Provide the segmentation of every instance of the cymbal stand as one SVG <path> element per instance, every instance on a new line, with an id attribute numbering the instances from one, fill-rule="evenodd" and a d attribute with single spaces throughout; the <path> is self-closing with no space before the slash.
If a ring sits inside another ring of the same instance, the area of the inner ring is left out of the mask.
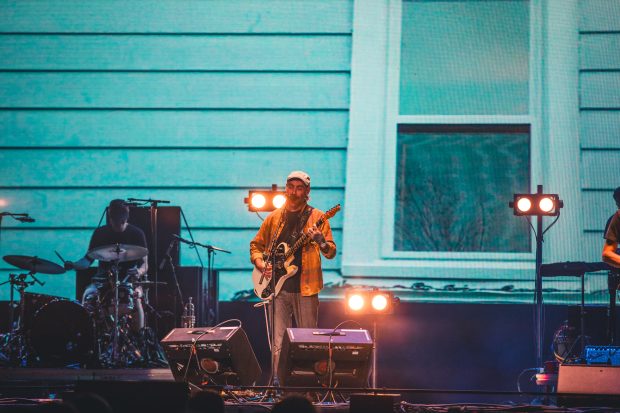
<path id="1" fill-rule="evenodd" d="M 120 326 L 119 315 L 119 288 L 120 284 L 119 279 L 119 263 L 118 259 L 114 261 L 113 260 L 111 269 L 114 279 L 114 325 L 113 334 L 112 355 L 111 360 L 113 365 L 116 366 L 118 365 L 118 350 L 119 330 Z M 117 244 L 116 250 L 118 255 L 120 252 L 120 246 Z"/>
<path id="2" fill-rule="evenodd" d="M 26 349 L 25 336 L 23 325 L 25 314 L 25 307 L 23 302 L 24 292 L 28 287 L 36 283 L 42 286 L 45 284 L 34 276 L 34 272 L 30 272 L 26 274 L 9 274 L 9 280 L 2 283 L 0 285 L 10 284 L 9 318 L 10 328 L 8 338 L 4 344 L 1 352 L 6 354 L 10 363 L 17 361 L 19 365 L 24 365 L 26 361 L 27 353 Z M 20 298 L 19 300 L 20 314 L 16 327 L 14 319 L 15 298 L 14 293 L 17 288 Z M 33 280 L 26 280 L 29 275 Z M 17 350 L 17 358 L 15 358 L 15 350 Z"/>

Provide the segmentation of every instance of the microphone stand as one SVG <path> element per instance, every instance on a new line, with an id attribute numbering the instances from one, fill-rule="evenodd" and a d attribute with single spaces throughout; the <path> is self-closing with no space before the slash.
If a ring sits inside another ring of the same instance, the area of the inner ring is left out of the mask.
<path id="1" fill-rule="evenodd" d="M 9 319 L 9 330 L 12 340 L 14 333 L 14 321 L 15 311 L 14 307 L 15 303 L 14 298 L 14 291 L 15 285 L 20 285 L 20 282 L 24 283 L 22 278 L 19 282 L 15 280 L 15 276 L 11 274 L 9 276 L 9 281 L 4 282 L 0 285 L 10 283 Z M 0 247 L 1 245 L 2 223 L 3 218 L 6 216 L 10 217 L 22 223 L 31 223 L 36 221 L 27 213 L 22 213 L 0 212 Z M 43 285 L 34 275 L 34 273 L 30 273 L 31 276 L 38 284 Z M 24 292 L 21 290 L 20 294 Z M 21 294 L 20 296 L 20 303 L 21 301 Z"/>
<path id="2" fill-rule="evenodd" d="M 209 289 L 214 287 L 213 282 L 215 278 L 214 269 L 214 257 L 217 251 L 229 254 L 232 252 L 218 247 L 184 239 L 177 235 L 173 234 L 173 236 L 180 242 L 187 244 L 191 248 L 201 247 L 206 249 L 208 253 L 207 268 L 209 283 Z M 201 303 L 203 304 L 203 308 L 207 307 L 204 298 L 204 291 L 203 293 L 203 297 L 201 297 Z M 211 314 L 215 318 L 216 314 Z M 213 302 L 208 304 L 214 304 Z M 216 322 L 218 320 L 212 320 Z M 206 322 L 207 320 L 203 320 Z"/>
<path id="3" fill-rule="evenodd" d="M 176 288 L 179 299 L 180 307 L 183 308 L 184 304 L 183 295 L 179 284 L 175 266 L 173 260 L 171 256 L 171 252 L 174 245 L 178 243 L 178 239 L 173 238 L 159 267 L 159 270 L 163 270 L 167 261 L 170 265 L 173 278 Z M 179 306 L 177 306 L 178 311 Z"/>

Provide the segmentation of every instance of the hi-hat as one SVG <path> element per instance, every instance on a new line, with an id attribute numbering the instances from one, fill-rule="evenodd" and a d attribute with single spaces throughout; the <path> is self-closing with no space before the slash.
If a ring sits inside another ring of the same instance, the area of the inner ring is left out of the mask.
<path id="1" fill-rule="evenodd" d="M 7 255 L 2 258 L 8 263 L 19 268 L 33 273 L 52 274 L 60 274 L 65 273 L 65 269 L 61 266 L 51 261 L 32 256 L 14 255 Z"/>
<path id="2" fill-rule="evenodd" d="M 113 244 L 95 248 L 89 251 L 86 255 L 92 259 L 107 262 L 121 262 L 134 261 L 145 257 L 148 253 L 147 248 L 134 245 L 122 244 Z"/>
<path id="3" fill-rule="evenodd" d="M 152 281 L 137 281 L 132 284 L 136 286 L 149 287 L 157 285 L 167 285 L 167 282 L 157 281 L 158 282 Z"/>

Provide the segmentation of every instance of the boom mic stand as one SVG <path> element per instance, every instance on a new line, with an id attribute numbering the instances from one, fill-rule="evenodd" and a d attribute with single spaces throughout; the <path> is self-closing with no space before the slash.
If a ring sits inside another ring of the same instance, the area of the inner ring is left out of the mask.
<path id="1" fill-rule="evenodd" d="M 187 240 L 175 234 L 172 236 L 180 242 L 187 244 L 191 248 L 201 247 L 207 249 L 208 255 L 208 264 L 207 268 L 209 280 L 211 280 L 214 275 L 214 271 L 213 267 L 214 263 L 214 258 L 216 251 L 231 254 L 231 251 L 226 250 L 212 245 L 209 245 Z M 204 297 L 205 296 L 201 297 L 201 302 L 204 303 Z M 180 295 L 180 289 L 179 292 Z"/>
<path id="2" fill-rule="evenodd" d="M 173 238 L 169 245 L 164 257 L 158 269 L 162 271 L 165 266 L 166 262 L 169 262 L 174 281 L 179 299 L 180 307 L 183 308 L 184 302 L 183 295 L 179 284 L 175 266 L 172 258 L 171 253 L 173 247 L 179 243 L 179 239 L 175 237 L 173 233 Z M 175 313 L 179 308 L 179 306 L 176 306 Z"/>
<path id="3" fill-rule="evenodd" d="M 14 313 L 15 309 L 14 306 L 14 291 L 15 285 L 20 285 L 24 283 L 24 277 L 17 280 L 14 275 L 9 275 L 10 279 L 0 285 L 10 283 L 10 293 L 9 316 L 9 329 L 11 340 L 13 339 L 14 327 Z M 0 245 L 1 247 L 2 221 L 5 216 L 10 217 L 22 223 L 31 223 L 36 222 L 34 218 L 30 217 L 29 213 L 0 212 Z M 35 281 L 41 285 L 44 285 L 32 274 L 30 274 Z M 21 290 L 20 295 L 20 302 L 21 298 Z"/>

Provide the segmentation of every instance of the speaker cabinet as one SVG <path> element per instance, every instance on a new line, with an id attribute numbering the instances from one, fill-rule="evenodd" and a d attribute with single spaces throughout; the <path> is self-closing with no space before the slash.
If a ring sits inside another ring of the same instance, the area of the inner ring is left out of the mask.
<path id="1" fill-rule="evenodd" d="M 261 374 L 261 369 L 247 336 L 241 327 L 233 327 L 201 328 L 178 328 L 173 330 L 162 339 L 161 343 L 173 375 L 176 381 L 186 381 L 198 386 L 211 385 L 240 385 L 249 386 L 254 385 Z"/>
<path id="2" fill-rule="evenodd" d="M 288 328 L 284 337 L 278 370 L 278 376 L 282 384 L 286 386 L 321 386 L 328 385 L 330 381 L 328 363 L 333 371 L 331 382 L 332 386 L 347 387 L 366 387 L 369 378 L 373 342 L 367 330 L 342 329 L 335 332 L 331 329 Z M 329 353 L 330 348 L 333 355 L 329 364 Z"/>
<path id="3" fill-rule="evenodd" d="M 565 406 L 611 406 L 620 407 L 620 367 L 614 366 L 568 365 L 560 365 L 559 371 L 557 392 L 558 394 L 558 404 Z"/>
<path id="4" fill-rule="evenodd" d="M 151 277 L 151 281 L 156 281 L 152 276 L 156 267 L 158 270 L 158 281 L 171 281 L 171 277 L 170 266 L 167 264 L 163 270 L 159 272 L 159 266 L 169 245 L 173 239 L 173 234 L 180 234 L 181 229 L 180 214 L 180 207 L 174 206 L 160 207 L 157 208 L 157 248 L 155 253 L 154 239 L 151 227 L 151 211 L 149 207 L 134 207 L 130 208 L 129 223 L 137 226 L 143 230 L 145 234 L 149 251 L 148 262 L 149 270 L 148 272 Z M 180 256 L 180 250 L 177 242 L 172 249 L 170 255 L 175 266 L 179 266 Z"/>

